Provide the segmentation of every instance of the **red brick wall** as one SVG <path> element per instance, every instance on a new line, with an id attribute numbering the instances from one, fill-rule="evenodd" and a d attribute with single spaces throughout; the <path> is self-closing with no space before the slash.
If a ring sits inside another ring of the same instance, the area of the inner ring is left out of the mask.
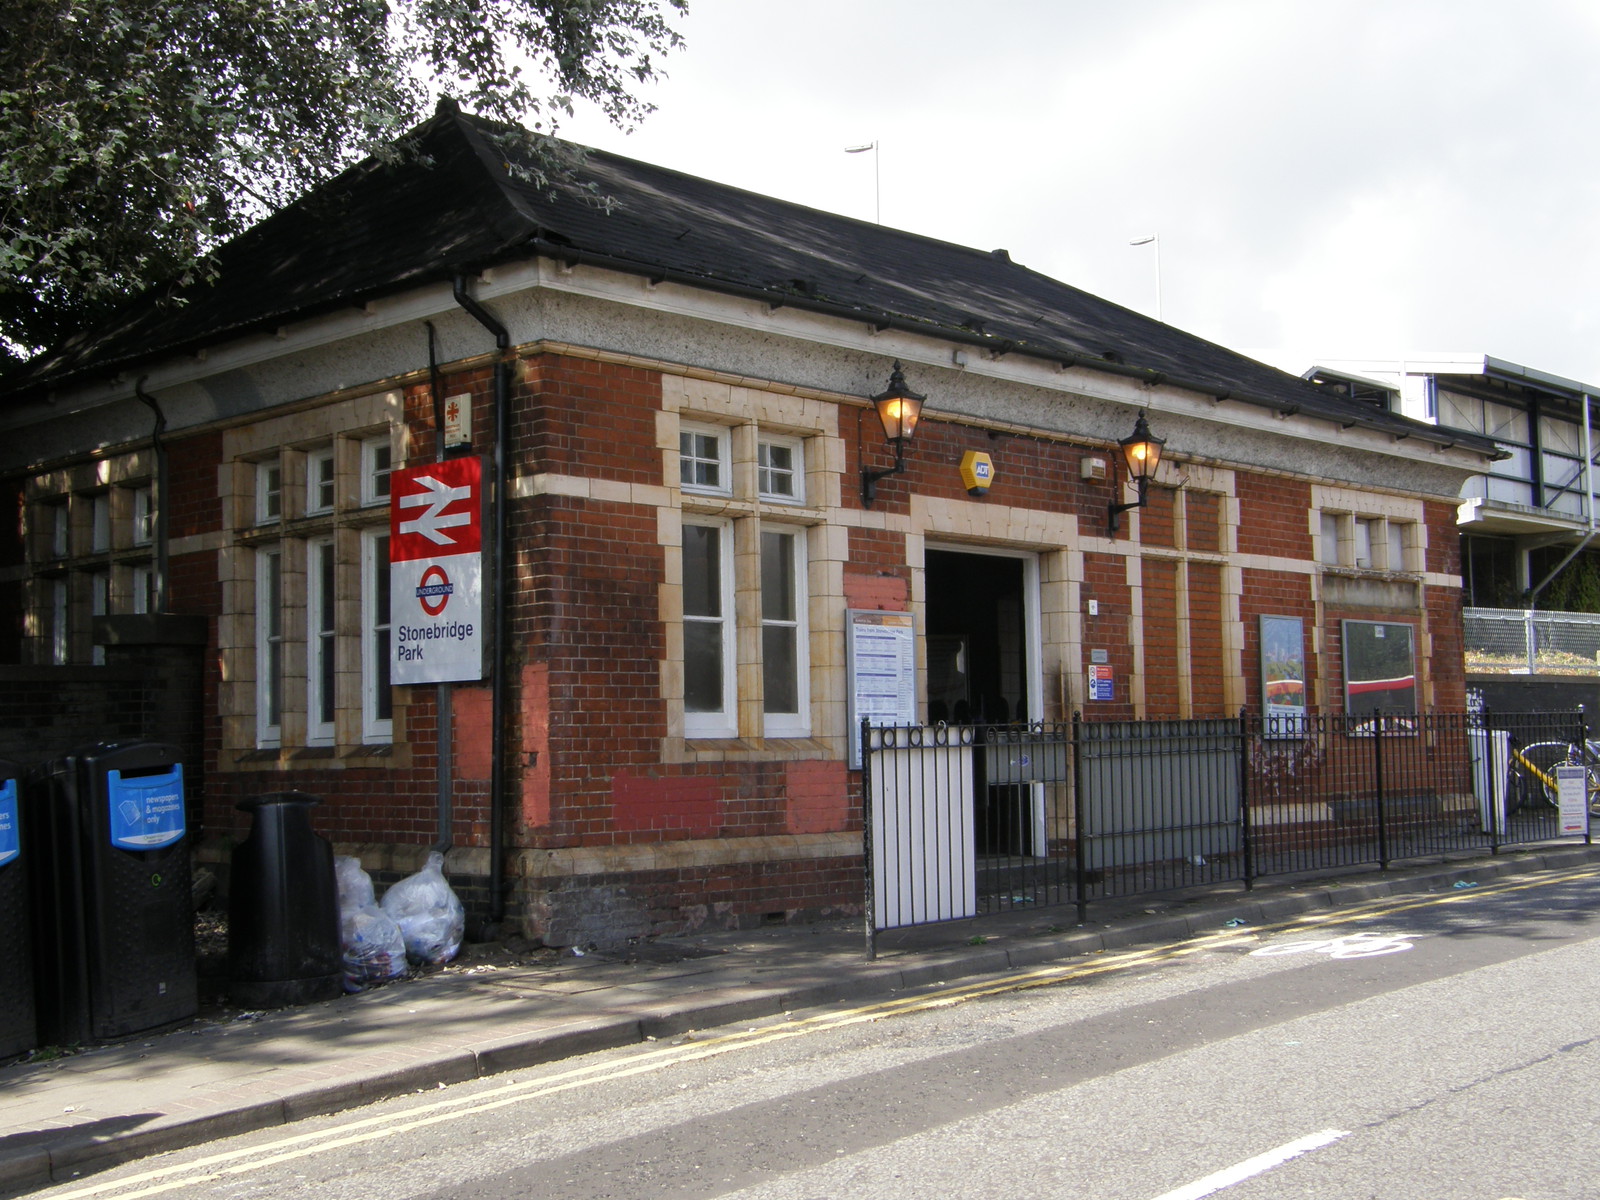
<path id="1" fill-rule="evenodd" d="M 1311 589 L 1311 577 L 1305 574 L 1256 570 L 1242 571 L 1241 613 L 1244 652 L 1243 657 L 1247 706 L 1253 712 L 1261 713 L 1263 705 L 1260 671 L 1261 655 L 1259 618 L 1263 615 L 1301 618 L 1303 622 L 1308 696 L 1314 696 L 1318 678 L 1317 659 L 1312 652 L 1315 615 Z"/>
<path id="2" fill-rule="evenodd" d="M 1221 542 L 1221 498 L 1216 494 L 1192 490 L 1186 492 L 1186 547 L 1193 551 L 1220 552 L 1223 548 Z"/>
<path id="3" fill-rule="evenodd" d="M 1198 717 L 1230 715 L 1223 691 L 1224 666 L 1222 612 L 1222 568 L 1215 563 L 1191 562 L 1188 566 L 1188 598 L 1191 643 L 1188 666 L 1190 674 L 1192 715 Z"/>
<path id="4" fill-rule="evenodd" d="M 222 511 L 218 491 L 218 465 L 221 461 L 222 436 L 219 432 L 201 434 L 168 440 L 168 532 L 170 538 L 175 539 L 219 530 L 222 526 Z"/>
<path id="5" fill-rule="evenodd" d="M 906 560 L 905 540 L 902 535 L 882 530 L 851 528 L 849 532 L 849 559 L 844 572 L 845 597 L 847 608 L 902 611 L 909 607 L 909 586 L 910 570 Z"/>
<path id="6" fill-rule="evenodd" d="M 1188 665 L 1181 661 L 1178 648 L 1178 618 L 1177 565 L 1169 560 L 1147 559 L 1142 563 L 1144 679 L 1146 715 L 1152 719 L 1181 717 L 1180 692 L 1180 677 Z"/>
<path id="7" fill-rule="evenodd" d="M 1113 701 L 1090 701 L 1087 694 L 1074 698 L 1073 707 L 1081 709 L 1087 720 L 1128 720 L 1135 716 L 1129 687 L 1134 667 L 1133 649 L 1135 632 L 1131 592 L 1127 583 L 1127 566 L 1123 556 L 1086 553 L 1084 557 L 1084 579 L 1082 594 L 1085 600 L 1095 600 L 1099 615 L 1084 617 L 1084 674 L 1086 679 L 1094 650 L 1105 650 L 1114 675 L 1115 688 Z"/>
<path id="8" fill-rule="evenodd" d="M 1240 513 L 1238 548 L 1239 554 L 1301 559 L 1311 559 L 1312 547 L 1308 514 L 1311 500 L 1311 484 L 1274 477 L 1255 476 L 1241 471 L 1236 474 L 1236 492 Z"/>
<path id="9" fill-rule="evenodd" d="M 541 848 L 856 831 L 861 826 L 857 779 L 839 760 L 749 761 L 744 748 L 727 762 L 663 763 L 667 713 L 659 691 L 666 648 L 659 603 L 666 563 L 653 508 L 617 500 L 530 493 L 508 504 L 511 660 L 506 767 L 511 839 L 516 845 Z M 1084 668 L 1094 650 L 1105 650 L 1116 679 L 1113 702 L 1072 701 L 1091 719 L 1129 719 L 1135 643 L 1142 641 L 1147 716 L 1178 716 L 1181 674 L 1187 671 L 1194 715 L 1224 715 L 1222 568 L 1190 558 L 1184 566 L 1153 552 L 1141 563 L 1143 621 L 1136 621 L 1124 556 L 1085 553 L 1083 599 L 1097 602 L 1098 615 L 1084 617 Z M 512 395 L 509 460 L 525 481 L 546 472 L 584 479 L 659 486 L 663 463 L 656 441 L 661 378 L 638 368 L 550 354 L 519 364 Z M 435 831 L 434 688 L 408 688 L 395 763 L 341 769 L 307 754 L 293 770 L 218 770 L 217 723 L 207 726 L 208 826 L 243 831 L 237 798 L 296 786 L 323 796 L 317 827 L 335 840 L 428 843 Z M 1113 480 L 1084 481 L 1078 466 L 1084 457 L 1113 458 L 1113 451 L 981 430 L 928 417 L 907 452 L 907 472 L 881 482 L 877 510 L 904 515 L 910 495 L 966 499 L 957 468 L 964 452 L 982 449 L 995 461 L 989 503 L 1077 515 L 1088 536 L 1104 531 L 1107 505 L 1121 498 Z M 586 885 L 631 887 L 661 919 L 690 922 L 858 901 L 860 863 L 847 860 L 732 867 L 705 872 L 658 872 Z M 1241 554 L 1308 560 L 1310 484 L 1237 472 Z M 456 843 L 487 845 L 491 756 L 489 687 L 454 688 Z M 852 608 L 908 608 L 910 571 L 903 532 L 851 527 L 844 602 Z M 1139 522 L 1142 546 L 1214 554 L 1222 548 L 1222 502 L 1210 494 L 1153 487 Z M 180 538 L 221 528 L 216 482 L 221 435 L 172 439 L 173 535 Z M 1243 571 L 1242 612 L 1247 703 L 1260 708 L 1258 616 L 1263 613 L 1304 617 L 1310 670 L 1311 586 L 1306 573 Z M 1438 705 L 1461 704 L 1459 598 L 1436 589 L 1428 595 Z M 173 603 L 179 612 L 220 613 L 215 554 L 210 550 L 173 560 Z M 446 378 L 442 393 L 473 395 L 478 449 L 490 450 L 493 373 L 482 368 Z M 433 458 L 432 391 L 419 383 L 404 394 L 414 463 Z M 1429 571 L 1455 573 L 1457 546 L 1450 505 L 1428 505 Z M 859 461 L 844 409 L 845 505 L 856 507 Z M 892 460 L 869 413 L 863 424 L 866 465 L 885 468 Z M 1188 661 L 1178 660 L 1179 571 L 1187 576 Z M 1323 633 L 1337 680 L 1339 615 L 1330 613 Z M 206 709 L 214 714 L 220 680 L 211 646 Z M 1187 524 L 1181 548 L 1175 515 L 1181 501 Z"/>
<path id="10" fill-rule="evenodd" d="M 1179 491 L 1170 488 L 1151 486 L 1147 490 L 1146 504 L 1138 510 L 1140 541 L 1141 545 L 1166 548 L 1176 548 L 1176 510 L 1179 500 Z M 1125 515 L 1121 519 L 1124 523 L 1128 520 Z"/>

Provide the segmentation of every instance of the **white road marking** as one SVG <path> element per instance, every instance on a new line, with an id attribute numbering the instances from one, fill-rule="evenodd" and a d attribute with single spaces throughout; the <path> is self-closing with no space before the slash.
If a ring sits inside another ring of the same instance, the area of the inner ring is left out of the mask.
<path id="1" fill-rule="evenodd" d="M 1155 1200 L 1197 1200 L 1274 1168 L 1308 1152 L 1330 1144 L 1348 1135 L 1349 1131 L 1325 1130 L 1301 1138 L 1237 1164 L 1155 1198 Z"/>
<path id="2" fill-rule="evenodd" d="M 1413 948 L 1413 941 L 1422 935 L 1406 933 L 1388 935 L 1377 932 L 1363 932 L 1336 938 L 1307 941 L 1269 944 L 1251 952 L 1251 957 L 1268 957 L 1289 955 L 1304 952 L 1323 953 L 1334 959 L 1356 959 L 1407 951 Z"/>

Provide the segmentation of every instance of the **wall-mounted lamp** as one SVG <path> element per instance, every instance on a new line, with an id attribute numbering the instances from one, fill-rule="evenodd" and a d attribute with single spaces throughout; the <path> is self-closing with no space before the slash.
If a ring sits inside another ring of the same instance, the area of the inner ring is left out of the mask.
<path id="1" fill-rule="evenodd" d="M 1161 458 L 1166 440 L 1152 436 L 1142 411 L 1137 419 L 1133 433 L 1118 443 L 1128 473 L 1128 481 L 1134 484 L 1138 497 L 1134 502 L 1109 504 L 1109 532 L 1117 533 L 1120 513 L 1146 505 L 1148 481 L 1153 477 Z"/>
<path id="2" fill-rule="evenodd" d="M 874 471 L 862 466 L 862 499 L 864 507 L 871 507 L 875 497 L 877 481 L 904 471 L 903 444 L 913 436 L 926 397 L 911 390 L 904 379 L 900 362 L 895 361 L 886 391 L 871 397 L 887 439 L 894 449 L 895 461 L 894 467 Z"/>

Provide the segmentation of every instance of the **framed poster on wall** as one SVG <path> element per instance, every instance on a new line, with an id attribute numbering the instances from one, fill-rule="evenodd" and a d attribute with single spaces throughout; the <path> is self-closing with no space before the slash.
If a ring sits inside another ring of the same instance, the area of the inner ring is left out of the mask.
<path id="1" fill-rule="evenodd" d="M 847 610 L 847 649 L 849 748 L 851 769 L 861 768 L 860 721 L 867 717 L 873 725 L 898 726 L 914 724 L 916 717 L 915 631 L 912 613 L 876 610 Z"/>
<path id="2" fill-rule="evenodd" d="M 1416 667 L 1414 630 L 1410 624 L 1345 619 L 1342 623 L 1346 713 L 1352 716 L 1400 714 L 1409 715 L 1417 711 Z M 1400 731 L 1385 720 L 1384 731 Z"/>
<path id="3" fill-rule="evenodd" d="M 1304 627 L 1302 618 L 1261 615 L 1259 619 L 1261 676 L 1263 703 L 1263 729 L 1266 737 L 1300 737 L 1305 731 L 1307 708 L 1307 692 Z"/>

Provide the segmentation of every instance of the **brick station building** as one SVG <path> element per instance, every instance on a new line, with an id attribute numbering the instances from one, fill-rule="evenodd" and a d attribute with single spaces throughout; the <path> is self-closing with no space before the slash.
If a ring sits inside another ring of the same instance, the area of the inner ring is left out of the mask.
<path id="1" fill-rule="evenodd" d="M 20 664 L 87 665 L 181 626 L 197 653 L 204 727 L 191 750 L 200 859 L 221 865 L 244 822 L 239 798 L 296 787 L 319 795 L 315 826 L 373 869 L 409 871 L 433 844 L 450 846 L 449 871 L 479 915 L 502 916 L 555 945 L 857 909 L 861 901 L 860 775 L 850 769 L 848 625 L 861 612 L 909 613 L 916 720 L 1092 720 L 1232 715 L 1262 710 L 1261 617 L 1297 639 L 1310 712 L 1343 712 L 1349 622 L 1410 642 L 1412 672 L 1397 677 L 1421 708 L 1464 705 L 1456 503 L 1462 480 L 1483 471 L 1493 447 L 1308 383 L 986 253 L 808 209 L 595 151 L 571 165 L 571 176 L 535 183 L 509 166 L 495 128 L 443 104 L 395 162 L 367 161 L 223 248 L 216 279 L 177 304 L 137 303 L 109 327 L 87 331 L 5 381 L 0 471 L 19 535 L 5 550 L 7 657 Z M 394 684 L 399 598 L 390 595 L 391 473 L 441 457 L 483 461 L 484 649 L 481 677 L 446 684 Z M 926 403 L 897 463 L 871 403 L 898 367 Z M 1140 509 L 1117 450 L 1142 414 L 1166 449 Z M 975 463 L 992 466 L 986 494 L 970 492 Z"/>

